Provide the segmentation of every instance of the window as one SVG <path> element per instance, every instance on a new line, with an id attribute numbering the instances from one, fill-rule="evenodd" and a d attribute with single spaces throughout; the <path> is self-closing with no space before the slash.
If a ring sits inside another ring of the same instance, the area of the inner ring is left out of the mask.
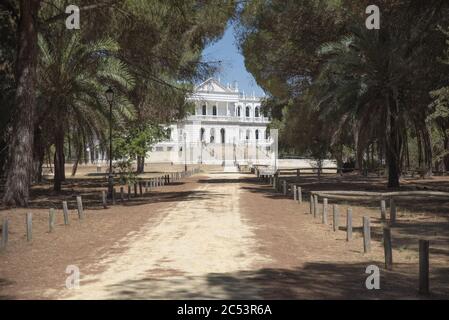
<path id="1" fill-rule="evenodd" d="M 167 151 L 171 151 L 169 152 L 173 151 L 173 147 L 167 147 Z"/>
<path id="2" fill-rule="evenodd" d="M 207 109 L 206 105 L 203 105 L 202 108 L 202 115 L 207 115 Z"/>
<path id="3" fill-rule="evenodd" d="M 260 116 L 259 109 L 257 106 L 255 109 L 255 117 L 258 118 Z"/>
<path id="4" fill-rule="evenodd" d="M 255 139 L 258 140 L 259 140 L 259 130 L 256 130 L 255 133 Z"/>
<path id="5" fill-rule="evenodd" d="M 203 142 L 204 140 L 205 129 L 203 128 L 201 128 L 200 131 L 200 141 Z"/>
<path id="6" fill-rule="evenodd" d="M 241 117 L 241 109 L 240 105 L 237 109 L 237 116 L 240 117 Z"/>
<path id="7" fill-rule="evenodd" d="M 250 130 L 248 130 L 250 129 L 246 130 L 246 140 L 249 140 L 250 138 Z"/>
<path id="8" fill-rule="evenodd" d="M 217 116 L 217 107 L 215 106 L 213 106 L 213 116 Z"/>
<path id="9" fill-rule="evenodd" d="M 270 138 L 269 134 L 269 130 L 266 130 L 265 133 L 265 139 L 269 140 L 268 139 Z"/>
<path id="10" fill-rule="evenodd" d="M 250 117 L 250 108 L 248 105 L 246 108 L 246 117 Z"/>
<path id="11" fill-rule="evenodd" d="M 164 148 L 162 147 L 156 147 L 156 152 L 163 152 L 164 150 Z"/>
<path id="12" fill-rule="evenodd" d="M 221 143 L 224 144 L 225 142 L 225 130 L 223 127 L 220 131 L 221 135 Z"/>
<path id="13" fill-rule="evenodd" d="M 214 143 L 215 139 L 215 130 L 212 128 L 210 131 L 210 143 Z"/>

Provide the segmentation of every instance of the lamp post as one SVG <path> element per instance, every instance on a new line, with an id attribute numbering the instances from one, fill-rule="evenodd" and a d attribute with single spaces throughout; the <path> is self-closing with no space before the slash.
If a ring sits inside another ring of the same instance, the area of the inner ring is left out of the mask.
<path id="1" fill-rule="evenodd" d="M 184 156 L 185 160 L 184 158 L 185 162 L 185 172 L 187 172 L 187 148 L 186 137 L 186 133 L 185 131 L 183 135 L 184 139 L 184 154 L 185 158 Z"/>
<path id="2" fill-rule="evenodd" d="M 110 142 L 109 151 L 109 167 L 108 186 L 108 196 L 111 200 L 113 196 L 113 180 L 112 161 L 113 157 L 112 150 L 112 107 L 114 95 L 114 92 L 110 86 L 106 91 L 105 94 L 107 102 L 108 101 L 110 109 L 109 112 L 109 138 Z"/>

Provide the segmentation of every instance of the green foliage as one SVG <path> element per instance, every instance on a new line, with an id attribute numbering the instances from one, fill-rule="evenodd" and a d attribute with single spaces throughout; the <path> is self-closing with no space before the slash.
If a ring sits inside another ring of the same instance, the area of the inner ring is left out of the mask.
<path id="1" fill-rule="evenodd" d="M 167 138 L 168 131 L 157 125 L 149 125 L 141 127 L 131 127 L 122 132 L 119 132 L 114 135 L 113 141 L 114 159 L 135 159 L 139 156 L 144 158 L 151 149 L 153 145 Z"/>

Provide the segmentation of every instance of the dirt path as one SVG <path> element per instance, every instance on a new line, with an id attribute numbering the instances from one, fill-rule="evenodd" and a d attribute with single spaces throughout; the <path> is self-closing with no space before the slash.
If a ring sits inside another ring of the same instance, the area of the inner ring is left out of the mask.
<path id="1" fill-rule="evenodd" d="M 149 224 L 127 239 L 127 250 L 117 255 L 113 255 L 99 262 L 99 266 L 107 266 L 103 273 L 84 276 L 79 289 L 63 297 L 71 299 L 173 299 L 191 298 L 200 299 L 210 298 L 225 299 L 229 296 L 219 285 L 215 286 L 210 284 L 214 274 L 222 274 L 257 268 L 263 263 L 270 261 L 256 252 L 257 240 L 254 233 L 242 217 L 239 209 L 240 187 L 239 183 L 228 184 L 204 183 L 196 190 L 208 195 L 203 198 L 179 203 L 164 212 L 164 217 L 156 226 Z M 237 179 L 238 175 L 223 175 L 215 174 L 213 179 Z M 246 297 L 260 298 L 258 290 L 245 293 Z"/>
<path id="2" fill-rule="evenodd" d="M 309 203 L 298 204 L 290 198 L 274 193 L 269 186 L 257 182 L 253 175 L 210 173 L 189 178 L 181 183 L 163 187 L 142 198 L 136 198 L 134 203 L 114 206 L 105 210 L 89 210 L 86 222 L 75 222 L 67 229 L 60 225 L 55 233 L 46 233 L 48 212 L 37 210 L 36 237 L 30 245 L 23 240 L 24 230 L 15 229 L 11 245 L 0 261 L 0 298 L 120 299 L 356 299 L 417 298 L 417 257 L 414 251 L 404 250 L 394 243 L 394 271 L 383 270 L 383 248 L 379 238 L 373 238 L 371 254 L 364 254 L 361 233 L 361 216 L 369 215 L 374 221 L 379 214 L 377 210 L 353 205 L 354 240 L 346 242 L 344 227 L 333 233 L 331 225 L 324 225 L 309 214 Z M 449 272 L 447 255 L 433 253 L 431 263 L 431 287 L 434 297 L 447 299 L 449 295 Z M 80 289 L 69 290 L 64 287 L 66 277 L 65 268 L 69 263 L 80 267 L 81 280 Z M 377 265 L 381 271 L 381 290 L 367 290 L 365 286 L 367 265 Z M 346 206 L 340 205 L 340 222 L 344 225 Z M 25 211 L 10 213 L 11 218 L 20 220 Z"/>

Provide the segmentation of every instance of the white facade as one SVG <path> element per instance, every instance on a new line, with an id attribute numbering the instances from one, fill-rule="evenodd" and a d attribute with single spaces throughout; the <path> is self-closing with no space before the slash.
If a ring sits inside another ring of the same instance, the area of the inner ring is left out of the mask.
<path id="1" fill-rule="evenodd" d="M 237 86 L 225 86 L 215 79 L 211 78 L 196 87 L 193 95 L 188 99 L 195 104 L 195 112 L 180 122 L 170 126 L 171 135 L 169 140 L 155 145 L 147 160 L 149 162 L 164 162 L 198 164 L 219 164 L 223 165 L 242 164 L 256 164 L 269 163 L 272 158 L 271 143 L 267 130 L 267 126 L 270 122 L 268 118 L 262 115 L 260 99 L 254 96 L 246 96 L 240 93 Z"/>

